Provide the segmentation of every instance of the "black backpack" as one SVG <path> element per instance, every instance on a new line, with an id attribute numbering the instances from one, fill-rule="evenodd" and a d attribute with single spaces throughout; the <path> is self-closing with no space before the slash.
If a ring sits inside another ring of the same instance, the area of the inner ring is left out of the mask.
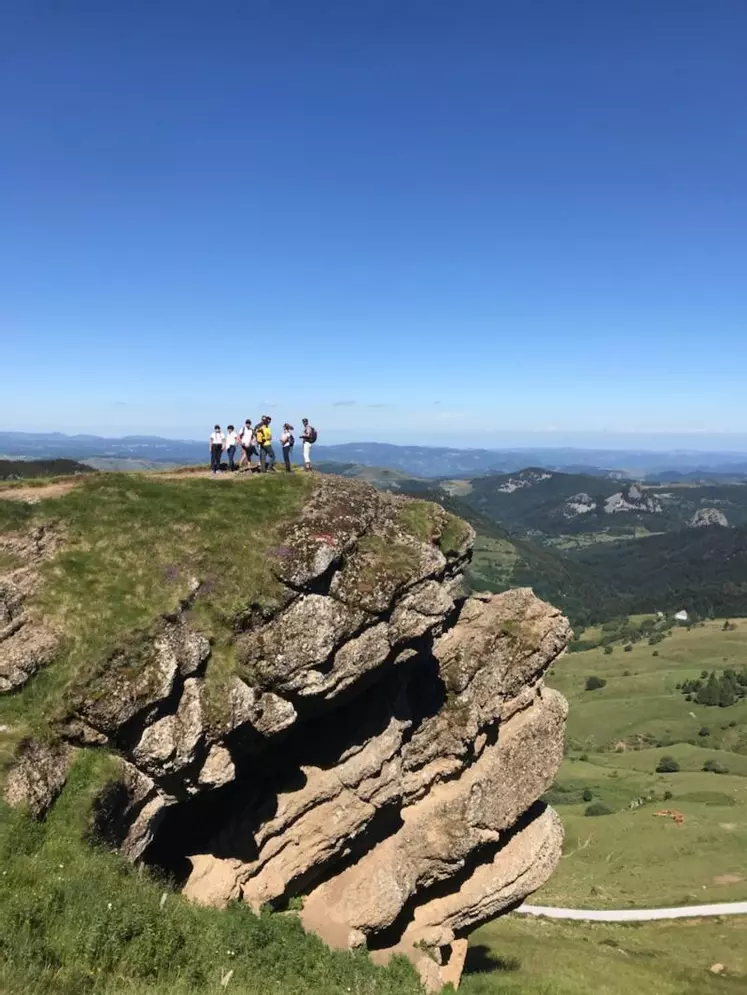
<path id="1" fill-rule="evenodd" d="M 293 434 L 291 433 L 289 436 L 288 445 L 290 448 L 294 447 L 295 443 L 295 439 Z"/>
<path id="2" fill-rule="evenodd" d="M 307 436 L 308 442 L 312 444 L 317 442 L 318 435 L 317 430 L 312 426 L 310 426 L 307 431 Z"/>

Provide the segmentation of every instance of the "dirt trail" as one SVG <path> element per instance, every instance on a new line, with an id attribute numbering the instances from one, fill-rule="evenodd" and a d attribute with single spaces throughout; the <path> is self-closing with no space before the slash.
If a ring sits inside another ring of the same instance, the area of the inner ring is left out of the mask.
<path id="1" fill-rule="evenodd" d="M 0 488 L 0 500 L 9 500 L 34 504 L 44 500 L 59 498 L 67 494 L 81 483 L 83 476 L 78 480 L 55 481 L 48 484 L 33 487 L 25 486 Z"/>
<path id="2" fill-rule="evenodd" d="M 60 498 L 82 484 L 87 477 L 82 475 L 73 479 L 51 481 L 47 484 L 32 486 L 25 485 L 0 487 L 0 500 L 23 502 L 33 504 L 52 499 Z M 186 467 L 182 469 L 163 471 L 135 471 L 153 481 L 165 481 L 185 479 L 201 479 L 213 477 L 210 468 Z M 222 473 L 215 477 L 220 480 L 236 480 L 254 477 L 256 473 Z"/>

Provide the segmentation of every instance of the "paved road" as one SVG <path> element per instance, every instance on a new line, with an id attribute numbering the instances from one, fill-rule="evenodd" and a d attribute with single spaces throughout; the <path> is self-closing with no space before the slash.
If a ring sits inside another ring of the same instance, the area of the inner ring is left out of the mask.
<path id="1" fill-rule="evenodd" d="M 729 915 L 747 915 L 747 901 L 682 907 L 651 909 L 605 910 L 585 910 L 523 905 L 516 911 L 521 914 L 546 917 L 558 919 L 609 922 L 627 922 Z"/>

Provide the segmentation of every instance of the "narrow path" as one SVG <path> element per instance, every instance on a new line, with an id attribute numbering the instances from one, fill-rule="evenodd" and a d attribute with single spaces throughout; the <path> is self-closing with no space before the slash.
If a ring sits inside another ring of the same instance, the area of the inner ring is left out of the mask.
<path id="1" fill-rule="evenodd" d="M 68 493 L 82 481 L 83 475 L 79 479 L 54 481 L 48 484 L 40 484 L 34 487 L 23 485 L 18 486 L 12 485 L 0 488 L 0 499 L 34 504 L 44 500 L 59 498 Z"/>
<path id="2" fill-rule="evenodd" d="M 747 915 L 747 901 L 680 907 L 652 909 L 596 910 L 571 909 L 526 905 L 522 905 L 516 911 L 520 914 L 539 916 L 557 919 L 606 922 L 629 922 L 730 915 Z"/>

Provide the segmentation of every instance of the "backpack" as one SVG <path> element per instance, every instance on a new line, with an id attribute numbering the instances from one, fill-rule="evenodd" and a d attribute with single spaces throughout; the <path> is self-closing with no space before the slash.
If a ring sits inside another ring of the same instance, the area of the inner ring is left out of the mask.
<path id="1" fill-rule="evenodd" d="M 287 444 L 290 448 L 294 447 L 295 443 L 295 439 L 293 434 L 291 433 L 289 436 L 288 442 Z"/>
<path id="2" fill-rule="evenodd" d="M 312 426 L 310 426 L 307 431 L 307 440 L 310 444 L 316 443 L 318 435 L 317 430 Z"/>

